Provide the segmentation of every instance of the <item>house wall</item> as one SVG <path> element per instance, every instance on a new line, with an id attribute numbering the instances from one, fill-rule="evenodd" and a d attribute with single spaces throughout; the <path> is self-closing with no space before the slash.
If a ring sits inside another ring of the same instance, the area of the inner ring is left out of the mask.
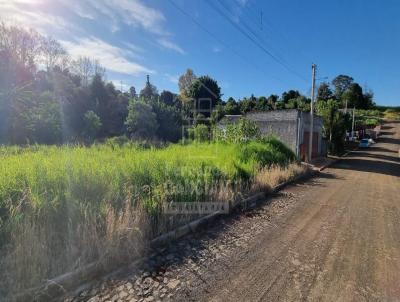
<path id="1" fill-rule="evenodd" d="M 297 142 L 297 121 L 281 121 L 265 122 L 259 121 L 255 123 L 257 123 L 259 127 L 261 132 L 263 136 L 273 135 L 279 139 L 289 147 L 292 151 L 296 153 L 297 151 L 296 140 Z"/>
<path id="2" fill-rule="evenodd" d="M 326 145 L 325 147 L 326 141 L 322 138 L 323 128 L 323 122 L 321 117 L 314 115 L 313 124 L 313 136 L 312 157 L 326 156 Z M 301 123 L 300 127 L 301 137 L 299 144 L 300 144 L 300 158 L 304 159 L 308 156 L 309 138 L 310 128 L 311 122 L 310 124 L 311 117 L 309 113 L 301 112 Z"/>
<path id="3" fill-rule="evenodd" d="M 248 113 L 245 117 L 256 122 L 263 136 L 273 135 L 279 139 L 289 147 L 293 152 L 298 153 L 297 143 L 298 127 L 298 110 L 281 110 L 277 111 Z"/>
<path id="4" fill-rule="evenodd" d="M 244 117 L 256 122 L 263 136 L 273 135 L 279 139 L 291 149 L 294 153 L 302 158 L 308 154 L 307 149 L 308 149 L 310 126 L 310 114 L 294 109 L 289 110 L 279 110 L 264 112 L 251 112 L 246 114 Z M 314 115 L 313 138 L 313 157 L 324 156 L 326 152 L 326 143 L 322 136 L 323 123 L 321 118 L 315 115 Z M 238 116 L 227 116 L 227 122 L 235 122 L 235 120 L 230 120 Z M 223 123 L 220 123 L 220 127 L 223 127 Z"/>

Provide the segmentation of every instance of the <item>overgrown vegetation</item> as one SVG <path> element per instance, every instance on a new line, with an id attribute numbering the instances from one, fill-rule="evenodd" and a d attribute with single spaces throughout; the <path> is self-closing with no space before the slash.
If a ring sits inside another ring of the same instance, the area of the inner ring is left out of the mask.
<path id="1" fill-rule="evenodd" d="M 2 173 L 0 180 L 0 237 L 2 249 L 2 282 L 9 281 L 7 285 L 3 284 L 1 288 L 11 288 L 18 291 L 38 284 L 44 279 L 50 278 L 96 259 L 102 259 L 107 262 L 124 259 L 125 252 L 110 247 L 120 247 L 125 244 L 140 251 L 143 247 L 145 240 L 165 230 L 168 224 L 161 212 L 162 204 L 168 202 L 191 201 L 230 200 L 252 188 L 257 172 L 273 165 L 285 167 L 295 160 L 294 154 L 276 139 L 271 138 L 261 141 L 250 141 L 242 144 L 226 143 L 193 143 L 189 145 L 172 145 L 159 149 L 152 147 L 144 148 L 130 142 L 109 141 L 105 144 L 88 147 L 70 146 L 33 146 L 25 148 L 11 147 L 0 147 L 0 169 Z M 131 220 L 134 229 L 125 225 Z M 29 255 L 33 258 L 29 261 L 23 260 Z M 126 243 L 118 242 L 126 237 Z"/>

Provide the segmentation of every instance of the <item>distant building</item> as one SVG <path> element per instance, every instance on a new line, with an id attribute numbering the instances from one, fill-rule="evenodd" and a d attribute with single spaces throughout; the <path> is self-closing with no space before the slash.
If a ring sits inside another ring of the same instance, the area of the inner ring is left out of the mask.
<path id="1" fill-rule="evenodd" d="M 257 123 L 263 136 L 274 135 L 295 152 L 302 160 L 306 159 L 308 153 L 308 149 L 310 128 L 310 113 L 305 112 L 295 109 L 290 109 L 288 110 L 277 110 L 262 112 L 250 112 L 243 116 L 241 115 L 226 115 L 219 123 L 220 127 L 224 127 L 228 123 L 236 123 L 242 116 Z M 314 115 L 313 138 L 312 157 L 316 157 L 325 156 L 327 152 L 326 141 L 323 137 L 323 122 L 321 117 Z"/>

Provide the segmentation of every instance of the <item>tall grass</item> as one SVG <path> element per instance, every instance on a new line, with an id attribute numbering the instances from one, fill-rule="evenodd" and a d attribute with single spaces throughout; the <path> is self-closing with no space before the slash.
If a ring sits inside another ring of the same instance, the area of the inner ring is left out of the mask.
<path id="1" fill-rule="evenodd" d="M 163 202 L 198 202 L 234 198 L 235 194 L 251 188 L 257 180 L 257 174 L 271 166 L 286 166 L 295 159 L 293 153 L 277 140 L 269 139 L 261 142 L 249 142 L 241 145 L 224 143 L 173 145 L 160 149 L 150 148 L 146 149 L 130 145 L 95 145 L 90 147 L 68 146 L 35 146 L 28 148 L 0 147 L 0 250 L 2 257 L 0 280 L 0 296 L 12 291 L 18 291 L 38 285 L 45 280 L 97 259 L 112 263 L 129 259 L 141 253 L 148 239 L 165 230 L 166 225 L 161 212 Z"/>

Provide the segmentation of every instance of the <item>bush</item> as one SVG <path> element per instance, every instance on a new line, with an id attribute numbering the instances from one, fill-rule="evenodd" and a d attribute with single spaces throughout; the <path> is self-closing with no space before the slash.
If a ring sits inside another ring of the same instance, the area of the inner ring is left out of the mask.
<path id="1" fill-rule="evenodd" d="M 207 125 L 201 124 L 197 124 L 193 129 L 194 140 L 198 142 L 205 142 L 210 140 L 210 131 Z"/>
<path id="2" fill-rule="evenodd" d="M 261 133 L 256 123 L 250 120 L 245 118 L 241 118 L 237 123 L 229 124 L 223 129 L 219 128 L 216 129 L 215 138 L 218 141 L 233 143 L 245 142 L 247 141 L 256 140 L 261 138 Z"/>

